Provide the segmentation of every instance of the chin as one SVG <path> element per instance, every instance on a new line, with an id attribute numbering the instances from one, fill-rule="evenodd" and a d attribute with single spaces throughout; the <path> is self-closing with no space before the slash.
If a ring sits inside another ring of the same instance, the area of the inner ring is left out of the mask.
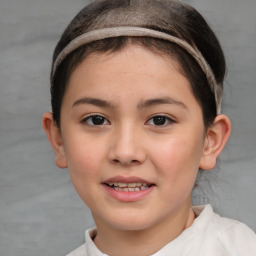
<path id="1" fill-rule="evenodd" d="M 147 229 L 155 225 L 156 223 L 148 218 L 145 218 L 145 215 L 141 214 L 138 215 L 133 217 L 130 215 L 122 216 L 121 219 L 119 215 L 119 217 L 108 221 L 109 225 L 118 230 L 129 231 L 138 231 Z"/>

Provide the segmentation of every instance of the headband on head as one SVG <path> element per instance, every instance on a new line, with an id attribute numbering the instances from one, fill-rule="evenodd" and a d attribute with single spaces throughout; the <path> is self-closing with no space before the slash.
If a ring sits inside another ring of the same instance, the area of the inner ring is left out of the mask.
<path id="1" fill-rule="evenodd" d="M 142 37 L 149 37 L 161 39 L 166 40 L 170 42 L 175 43 L 181 47 L 189 53 L 196 61 L 202 70 L 205 74 L 209 84 L 211 90 L 214 94 L 215 98 L 217 115 L 221 113 L 222 92 L 220 88 L 217 84 L 215 77 L 211 68 L 201 53 L 197 48 L 193 48 L 190 44 L 178 38 L 162 32 L 150 29 L 139 27 L 125 27 L 116 27 L 104 28 L 87 32 L 79 36 L 70 42 L 60 53 L 54 62 L 52 71 L 51 80 L 53 81 L 54 76 L 56 71 L 58 67 L 61 63 L 67 56 L 69 54 L 80 47 L 84 45 L 95 41 L 104 39 L 109 38 L 125 36 Z"/>

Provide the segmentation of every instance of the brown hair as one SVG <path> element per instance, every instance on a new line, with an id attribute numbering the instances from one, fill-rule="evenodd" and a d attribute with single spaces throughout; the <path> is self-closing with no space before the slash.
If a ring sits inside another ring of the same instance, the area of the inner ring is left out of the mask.
<path id="1" fill-rule="evenodd" d="M 202 16 L 192 7 L 181 2 L 170 0 L 98 0 L 89 5 L 79 12 L 66 29 L 63 34 L 55 49 L 53 57 L 53 63 L 64 48 L 73 40 L 84 33 L 102 28 L 126 26 L 140 27 L 147 28 L 166 33 L 181 39 L 200 51 L 214 73 L 217 84 L 222 88 L 224 78 L 226 69 L 224 56 L 218 40 Z M 176 44 L 160 39 L 148 37 L 114 37 L 93 42 L 82 46 L 68 55 L 58 67 L 51 82 L 51 99 L 53 116 L 56 123 L 60 128 L 60 113 L 62 100 L 71 75 L 75 68 L 89 55 L 95 53 L 109 53 L 118 52 L 128 45 L 140 45 L 158 54 L 165 56 L 170 56 L 178 61 L 183 73 L 189 79 L 194 94 L 202 108 L 204 122 L 206 127 L 211 125 L 216 115 L 216 105 L 215 98 L 204 73 L 195 60 L 188 52 Z"/>

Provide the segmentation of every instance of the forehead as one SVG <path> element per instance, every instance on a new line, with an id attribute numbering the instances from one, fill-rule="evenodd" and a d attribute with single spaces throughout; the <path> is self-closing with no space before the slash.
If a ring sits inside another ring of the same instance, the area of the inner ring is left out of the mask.
<path id="1" fill-rule="evenodd" d="M 70 80 L 70 84 L 75 79 L 82 77 L 84 73 L 90 73 L 92 70 L 95 75 L 95 79 L 97 79 L 101 76 L 107 78 L 109 74 L 127 74 L 131 73 L 135 75 L 136 74 L 142 74 L 146 73 L 152 77 L 155 75 L 159 74 L 158 78 L 160 78 L 160 75 L 164 77 L 166 71 L 170 70 L 169 71 L 173 74 L 185 76 L 184 72 L 181 66 L 178 62 L 177 59 L 169 55 L 157 53 L 143 46 L 133 45 L 129 45 L 124 48 L 120 50 L 112 52 L 100 53 L 92 53 L 83 60 L 75 69 L 71 75 Z"/>
<path id="2" fill-rule="evenodd" d="M 110 102 L 115 106 L 122 105 L 124 101 L 126 104 L 139 106 L 140 102 L 150 99 L 161 99 L 170 97 L 175 101 L 180 102 L 187 101 L 184 105 L 194 104 L 196 101 L 193 95 L 189 81 L 180 71 L 178 63 L 173 59 L 161 56 L 142 47 L 131 46 L 126 48 L 119 52 L 113 53 L 107 53 L 93 54 L 86 58 L 74 71 L 71 76 L 66 93 L 65 92 L 63 103 L 67 103 L 70 106 L 81 99 L 86 98 L 95 98 Z"/>
<path id="3" fill-rule="evenodd" d="M 86 57 L 76 68 L 71 75 L 68 87 L 75 83 L 81 82 L 81 78 L 85 80 L 83 81 L 92 83 L 94 81 L 100 82 L 105 86 L 110 81 L 112 82 L 116 79 L 124 78 L 130 79 L 130 82 L 141 82 L 143 79 L 147 84 L 152 79 L 158 80 L 160 81 L 171 77 L 182 78 L 187 80 L 184 76 L 180 66 L 176 60 L 169 56 L 163 56 L 151 51 L 145 47 L 131 45 L 117 52 L 107 53 L 93 53 Z"/>

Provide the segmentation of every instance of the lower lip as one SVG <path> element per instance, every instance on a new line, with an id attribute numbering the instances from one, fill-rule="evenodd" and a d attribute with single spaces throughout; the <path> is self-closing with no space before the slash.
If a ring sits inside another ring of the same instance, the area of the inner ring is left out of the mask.
<path id="1" fill-rule="evenodd" d="M 103 186 L 110 196 L 120 201 L 127 202 L 133 202 L 138 201 L 142 199 L 152 192 L 155 186 L 151 186 L 148 188 L 144 190 L 138 191 L 128 191 L 130 192 L 123 191 L 119 191 L 112 188 L 105 184 L 103 184 Z"/>

